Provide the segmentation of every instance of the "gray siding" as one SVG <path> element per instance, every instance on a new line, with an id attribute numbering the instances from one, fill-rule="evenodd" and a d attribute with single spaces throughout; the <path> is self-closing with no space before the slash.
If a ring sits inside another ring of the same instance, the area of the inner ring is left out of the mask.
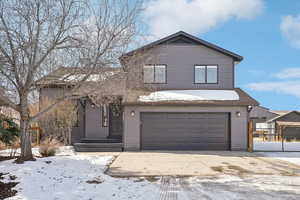
<path id="1" fill-rule="evenodd" d="M 225 88 L 229 89 L 234 88 L 234 68 L 233 59 L 230 57 L 201 45 L 179 45 L 171 44 L 169 45 L 161 45 L 154 48 L 150 51 L 146 52 L 143 54 L 134 56 L 134 59 L 130 60 L 128 66 L 129 75 L 127 83 L 130 88 L 140 86 L 169 89 L 206 88 Z M 142 66 L 146 64 L 167 64 L 167 84 L 143 84 Z M 218 73 L 218 84 L 194 84 L 194 65 L 218 65 L 219 68 Z"/>
<path id="2" fill-rule="evenodd" d="M 125 150 L 140 150 L 140 117 L 140 113 L 145 112 L 191 112 L 197 113 L 204 112 L 226 113 L 230 113 L 231 117 L 230 119 L 231 141 L 231 150 L 247 150 L 247 129 L 248 113 L 246 107 L 238 107 L 240 106 L 231 107 L 221 106 L 219 107 L 181 106 L 125 106 L 124 111 L 124 133 L 123 137 L 124 145 Z M 237 110 L 241 113 L 240 117 L 236 116 Z M 135 111 L 135 116 L 131 116 L 131 111 Z"/>
<path id="3" fill-rule="evenodd" d="M 67 93 L 67 89 L 61 88 L 42 88 L 40 91 L 40 98 L 46 97 L 51 98 L 56 98 L 62 96 L 66 91 Z"/>

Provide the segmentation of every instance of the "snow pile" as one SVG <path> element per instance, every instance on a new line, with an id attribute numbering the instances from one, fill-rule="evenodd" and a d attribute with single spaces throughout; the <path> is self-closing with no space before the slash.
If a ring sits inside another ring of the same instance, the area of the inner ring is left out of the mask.
<path id="1" fill-rule="evenodd" d="M 168 90 L 164 91 L 159 91 L 153 92 L 148 95 L 142 96 L 140 96 L 138 100 L 142 102 L 149 102 L 170 101 L 197 101 L 222 100 L 239 100 L 239 96 L 236 91 L 232 90 Z"/>
<path id="2" fill-rule="evenodd" d="M 15 188 L 18 192 L 16 196 L 10 198 L 10 200 L 41 200 L 39 199 L 48 200 L 61 200 L 70 199 L 74 200 L 91 199 L 89 200 L 103 199 L 107 200 L 114 199 L 121 199 L 125 200 L 132 199 L 148 200 L 155 199 L 159 199 L 159 187 L 155 184 L 145 181 L 137 182 L 133 179 L 117 179 L 104 174 L 107 164 L 111 162 L 114 156 L 84 155 L 73 155 L 71 156 L 59 156 L 44 158 L 39 158 L 35 161 L 29 161 L 22 164 L 14 164 L 12 160 L 6 161 L 2 161 L 0 165 L 0 172 L 4 173 L 8 173 L 17 177 L 16 182 L 20 182 Z M 9 182 L 9 175 L 6 175 L 4 181 Z"/>
<path id="3" fill-rule="evenodd" d="M 253 145 L 253 149 L 257 151 L 282 151 L 284 149 L 284 151 L 300 151 L 300 142 L 284 142 L 283 145 L 283 149 L 282 148 L 282 142 L 280 141 L 276 142 L 262 141 L 255 141 L 254 139 Z"/>

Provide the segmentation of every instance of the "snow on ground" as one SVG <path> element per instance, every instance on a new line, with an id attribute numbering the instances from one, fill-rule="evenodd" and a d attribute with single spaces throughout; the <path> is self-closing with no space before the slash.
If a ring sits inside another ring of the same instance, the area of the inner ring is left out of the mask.
<path id="1" fill-rule="evenodd" d="M 74 151 L 74 147 L 72 146 L 62 146 L 60 147 L 59 147 L 56 153 L 57 156 L 70 155 L 75 155 Z M 12 150 L 11 149 L 7 149 L 5 150 L 1 150 L 0 152 L 0 156 L 9 156 Z M 36 156 L 41 156 L 39 152 L 39 148 L 35 147 L 36 148 L 32 148 L 32 153 Z M 19 148 L 15 150 L 16 155 L 20 155 L 20 150 L 21 152 L 20 148 Z"/>
<path id="2" fill-rule="evenodd" d="M 174 177 L 166 176 L 153 183 L 139 178 L 114 178 L 104 174 L 108 164 L 113 160 L 113 156 L 106 156 L 94 154 L 82 154 L 76 155 L 73 151 L 71 147 L 64 147 L 60 149 L 60 156 L 49 157 L 45 158 L 39 158 L 35 161 L 30 161 L 23 164 L 14 164 L 12 160 L 0 162 L 0 172 L 11 174 L 5 176 L 4 182 L 10 182 L 9 175 L 14 175 L 18 178 L 14 181 L 21 182 L 14 188 L 18 191 L 17 195 L 8 199 L 13 200 L 69 200 L 96 200 L 100 199 L 107 200 L 116 200 L 120 199 L 125 200 L 153 200 L 158 199 L 173 200 L 178 199 L 182 200 L 199 199 L 229 200 L 233 199 L 250 200 L 262 199 L 265 200 L 300 199 L 300 176 L 268 176 L 264 175 L 246 176 L 239 176 L 225 175 L 217 177 Z M 292 152 L 259 152 L 262 156 L 272 157 L 295 163 L 300 165 L 300 154 Z M 90 181 L 92 182 L 98 182 L 98 184 L 86 183 Z M 0 151 L 1 155 L 6 151 Z M 37 148 L 32 151 L 37 152 Z"/>
<path id="3" fill-rule="evenodd" d="M 236 91 L 232 90 L 167 90 L 165 91 L 159 91 L 153 92 L 148 95 L 139 97 L 139 101 L 144 102 L 149 102 L 168 101 L 185 101 L 206 100 L 239 100 L 239 96 Z"/>
<path id="4" fill-rule="evenodd" d="M 147 181 L 137 181 L 137 179 L 122 179 L 114 178 L 104 174 L 108 164 L 112 161 L 113 156 L 87 155 L 71 155 L 65 156 L 70 153 L 61 151 L 61 154 L 66 154 L 63 156 L 58 156 L 43 158 L 39 158 L 35 161 L 29 161 L 22 164 L 14 164 L 12 160 L 6 161 L 2 161 L 0 165 L 0 172 L 4 173 L 8 173 L 17 177 L 16 182 L 21 182 L 14 188 L 18 191 L 17 195 L 8 199 L 13 200 L 63 200 L 67 199 L 78 200 L 90 200 L 103 199 L 107 200 L 114 199 L 121 199 L 125 200 L 130 199 L 139 199 L 143 200 L 158 199 L 159 195 L 157 184 L 154 184 Z M 4 181 L 9 182 L 9 175 L 6 175 Z M 103 182 L 98 184 L 92 183 L 87 183 L 87 181 L 96 182 Z"/>
<path id="5" fill-rule="evenodd" d="M 258 141 L 254 140 L 253 145 L 253 149 L 256 151 L 282 151 L 282 142 L 276 142 L 262 141 Z M 283 145 L 284 151 L 300 151 L 300 142 L 284 142 Z"/>
<path id="6" fill-rule="evenodd" d="M 178 196 L 180 200 L 199 199 L 212 200 L 231 200 L 235 199 L 244 200 L 290 200 L 294 199 L 295 200 L 300 198 L 300 177 L 282 176 L 261 176 L 250 176 L 244 177 L 234 176 L 208 177 L 192 177 L 184 179 L 184 178 L 179 179 L 178 181 L 180 185 Z"/>
<path id="7" fill-rule="evenodd" d="M 282 160 L 287 161 L 300 166 L 300 152 L 259 152 L 258 154 L 262 155 L 266 157 L 271 157 Z"/>

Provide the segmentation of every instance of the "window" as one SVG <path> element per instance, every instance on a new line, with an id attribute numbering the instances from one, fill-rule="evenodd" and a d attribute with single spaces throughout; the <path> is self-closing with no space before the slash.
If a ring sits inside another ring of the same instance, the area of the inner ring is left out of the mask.
<path id="1" fill-rule="evenodd" d="M 217 74 L 218 70 L 217 66 L 207 66 L 206 69 L 207 70 L 206 74 L 207 80 L 206 79 L 207 83 L 216 83 L 218 82 L 217 77 L 218 79 Z"/>
<path id="2" fill-rule="evenodd" d="M 206 71 L 206 66 L 195 66 L 195 83 L 205 83 L 206 81 L 205 75 Z"/>
<path id="3" fill-rule="evenodd" d="M 166 65 L 145 65 L 144 68 L 144 74 L 143 72 L 144 78 L 144 83 L 166 83 Z"/>
<path id="4" fill-rule="evenodd" d="M 195 78 L 194 76 L 195 83 L 205 83 L 214 84 L 218 83 L 218 66 L 212 65 L 208 66 L 202 65 L 196 65 L 195 68 Z"/>
<path id="5" fill-rule="evenodd" d="M 144 66 L 144 83 L 153 83 L 154 81 L 154 66 L 149 65 L 145 65 L 147 66 Z"/>
<path id="6" fill-rule="evenodd" d="M 102 127 L 108 127 L 108 115 L 107 106 L 106 105 L 102 105 L 102 110 L 101 108 L 102 114 Z"/>

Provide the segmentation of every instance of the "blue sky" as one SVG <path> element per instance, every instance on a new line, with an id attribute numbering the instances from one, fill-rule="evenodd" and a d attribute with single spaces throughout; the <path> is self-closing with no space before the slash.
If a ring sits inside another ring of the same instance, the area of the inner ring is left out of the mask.
<path id="1" fill-rule="evenodd" d="M 236 67 L 236 86 L 245 90 L 252 96 L 258 100 L 262 105 L 275 110 L 300 110 L 300 16 L 300 0 L 187 0 L 153 0 L 146 4 L 146 9 L 143 14 L 148 24 L 148 32 L 158 38 L 176 31 L 181 30 L 185 31 L 243 56 L 244 60 Z M 230 8 L 231 2 L 236 2 L 241 3 Z M 166 24 L 173 24 L 172 28 L 166 27 Z M 185 14 L 180 15 L 184 10 L 190 10 Z M 205 10 L 203 15 L 199 14 L 201 9 Z M 176 18 L 176 13 L 183 17 Z M 200 15 L 198 19 L 194 17 Z"/>

